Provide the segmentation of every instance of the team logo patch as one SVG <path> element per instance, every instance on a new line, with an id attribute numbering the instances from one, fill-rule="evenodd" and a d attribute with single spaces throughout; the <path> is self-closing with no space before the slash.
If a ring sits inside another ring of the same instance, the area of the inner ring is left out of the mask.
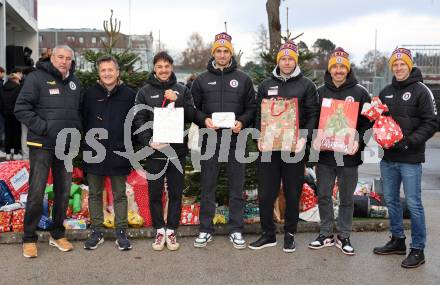
<path id="1" fill-rule="evenodd" d="M 337 57 L 336 59 L 336 63 L 340 64 L 340 63 L 344 62 L 343 61 L 342 57 Z"/>
<path id="2" fill-rule="evenodd" d="M 72 80 L 69 84 L 70 89 L 72 90 L 76 90 L 76 88 L 77 88 L 75 83 L 74 83 Z"/>
<path id="3" fill-rule="evenodd" d="M 411 97 L 411 93 L 409 92 L 407 92 L 403 94 L 402 98 L 404 101 L 408 101 Z"/>
<path id="4" fill-rule="evenodd" d="M 402 58 L 402 54 L 401 53 L 397 53 L 396 56 L 397 59 L 401 59 Z"/>
<path id="5" fill-rule="evenodd" d="M 225 40 L 223 39 L 222 39 L 219 41 L 221 45 L 224 45 L 225 44 Z"/>
<path id="6" fill-rule="evenodd" d="M 230 86 L 234 88 L 238 87 L 238 81 L 234 79 L 230 81 Z"/>
<path id="7" fill-rule="evenodd" d="M 284 52 L 285 55 L 289 55 L 290 51 L 289 53 L 289 50 L 286 49 Z"/>
<path id="8" fill-rule="evenodd" d="M 345 102 L 354 102 L 355 101 L 354 97 L 350 96 L 349 96 L 345 98 Z"/>

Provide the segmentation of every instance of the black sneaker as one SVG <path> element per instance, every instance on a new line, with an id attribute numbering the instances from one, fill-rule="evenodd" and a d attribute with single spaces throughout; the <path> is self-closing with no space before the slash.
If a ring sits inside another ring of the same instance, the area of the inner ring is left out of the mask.
<path id="1" fill-rule="evenodd" d="M 405 237 L 403 238 L 399 238 L 392 236 L 391 235 L 391 239 L 383 246 L 374 248 L 373 252 L 376 254 L 383 255 L 395 254 L 400 255 L 404 255 L 406 254 L 406 250 Z"/>
<path id="2" fill-rule="evenodd" d="M 334 245 L 335 243 L 334 237 L 333 235 L 327 236 L 320 234 L 319 235 L 315 240 L 310 243 L 309 243 L 308 247 L 311 249 L 320 249 L 324 247 L 329 247 Z"/>
<path id="3" fill-rule="evenodd" d="M 416 268 L 420 266 L 425 263 L 424 251 L 419 249 L 414 249 L 412 248 L 406 259 L 401 263 L 401 266 L 405 268 Z"/>
<path id="4" fill-rule="evenodd" d="M 286 232 L 284 236 L 284 244 L 283 251 L 287 253 L 290 253 L 295 251 L 296 249 L 294 238 L 294 234 L 292 234 L 288 232 Z"/>
<path id="5" fill-rule="evenodd" d="M 117 229 L 116 232 L 116 238 L 117 238 L 115 242 L 118 247 L 119 250 L 124 251 L 132 249 L 131 243 L 130 242 L 127 237 L 124 229 Z"/>
<path id="6" fill-rule="evenodd" d="M 103 233 L 104 232 L 98 231 L 92 230 L 92 231 L 89 237 L 84 244 L 84 249 L 90 250 L 94 250 L 95 249 L 101 244 L 104 242 Z"/>
<path id="7" fill-rule="evenodd" d="M 254 250 L 263 249 L 261 248 L 276 246 L 277 242 L 276 241 L 276 236 L 263 233 L 263 235 L 257 240 L 249 244 L 249 248 Z"/>
<path id="8" fill-rule="evenodd" d="M 336 243 L 336 247 L 340 248 L 343 253 L 347 255 L 353 255 L 355 254 L 354 249 L 352 246 L 349 238 L 340 238 L 339 234 L 338 236 L 337 234 Z"/>

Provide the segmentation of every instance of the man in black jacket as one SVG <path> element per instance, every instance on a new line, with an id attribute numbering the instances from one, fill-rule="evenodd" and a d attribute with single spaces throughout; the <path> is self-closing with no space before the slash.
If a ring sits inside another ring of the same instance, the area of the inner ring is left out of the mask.
<path id="1" fill-rule="evenodd" d="M 314 241 L 309 244 L 309 248 L 316 249 L 334 245 L 333 228 L 334 212 L 333 208 L 332 193 L 336 176 L 338 180 L 340 203 L 337 224 L 338 235 L 336 241 L 336 246 L 340 248 L 342 252 L 348 255 L 354 255 L 354 249 L 351 244 L 350 237 L 354 205 L 353 204 L 353 194 L 356 188 L 358 177 L 358 167 L 362 162 L 361 154 L 365 146 L 364 139 L 364 134 L 372 126 L 368 119 L 360 114 L 364 103 L 372 101 L 367 90 L 359 84 L 353 72 L 350 67 L 349 54 L 341 48 L 337 48 L 332 54 L 329 60 L 328 67 L 324 77 L 324 84 L 318 90 L 320 105 L 323 106 L 323 101 L 328 102 L 333 99 L 349 102 L 359 102 L 359 108 L 357 114 L 356 130 L 359 136 L 354 139 L 353 148 L 344 153 L 329 151 L 321 151 L 321 139 L 319 136 L 314 140 L 313 147 L 319 152 L 319 159 L 316 169 L 318 193 L 319 210 L 321 222 L 319 235 Z"/>
<path id="2" fill-rule="evenodd" d="M 284 151 L 261 152 L 261 141 L 259 140 L 260 159 L 258 163 L 258 183 L 260 218 L 263 235 L 256 241 L 248 246 L 252 249 L 261 249 L 265 247 L 276 245 L 276 227 L 273 219 L 274 203 L 279 193 L 281 181 L 286 202 L 285 221 L 284 229 L 285 233 L 283 251 L 287 253 L 294 252 L 296 248 L 294 238 L 297 228 L 299 213 L 299 204 L 304 178 L 306 155 L 305 146 L 310 143 L 313 132 L 317 125 L 319 110 L 318 98 L 315 84 L 303 75 L 298 64 L 298 46 L 292 41 L 288 41 L 280 47 L 277 57 L 277 65 L 272 75 L 264 80 L 258 88 L 256 126 L 261 131 L 261 104 L 263 99 L 288 99 L 297 98 L 298 106 L 297 105 L 299 128 L 305 131 L 300 133 L 294 152 Z M 270 160 L 262 159 L 270 153 Z"/>
<path id="3" fill-rule="evenodd" d="M 154 150 L 147 158 L 144 166 L 147 172 L 148 189 L 150 204 L 150 210 L 153 222 L 153 226 L 156 230 L 156 236 L 152 246 L 153 250 L 160 251 L 166 246 L 169 250 L 175 251 L 180 247 L 175 234 L 180 222 L 182 193 L 184 188 L 184 177 L 185 159 L 188 152 L 187 137 L 182 138 L 183 143 L 175 143 L 167 144 L 152 141 L 154 130 L 150 128 L 140 132 L 137 136 L 138 143 L 143 147 L 148 146 Z M 138 129 L 145 124 L 154 122 L 154 108 L 175 107 L 184 109 L 184 122 L 193 122 L 195 110 L 191 93 L 187 87 L 177 82 L 173 69 L 173 58 L 165 52 L 160 52 L 153 57 L 154 70 L 147 80 L 147 84 L 140 89 L 136 97 L 136 106 L 146 105 L 149 109 L 139 110 L 136 115 L 134 121 L 135 128 Z M 168 201 L 168 211 L 166 224 L 163 213 L 163 193 L 165 176 L 167 179 Z M 184 125 L 178 127 L 184 128 Z"/>
<path id="4" fill-rule="evenodd" d="M 243 149 L 236 149 L 238 135 L 242 129 L 249 127 L 253 121 L 255 112 L 255 94 L 251 78 L 237 68 L 237 64 L 233 56 L 233 49 L 231 41 L 231 36 L 225 33 L 216 35 L 212 50 L 213 57 L 209 62 L 206 71 L 198 76 L 193 83 L 191 90 L 197 111 L 195 121 L 200 128 L 207 128 L 209 133 L 217 136 L 214 145 L 208 144 L 207 140 L 203 135 L 202 151 L 213 155 L 201 161 L 201 199 L 200 222 L 200 233 L 194 243 L 194 247 L 205 247 L 211 239 L 214 232 L 213 221 L 216 208 L 215 193 L 219 170 L 219 161 L 227 162 L 227 170 L 229 181 L 229 229 L 230 233 L 229 238 L 235 248 L 240 249 L 245 248 L 245 241 L 242 236 L 244 207 L 243 192 L 245 173 L 245 165 L 237 161 L 234 153 Z M 221 119 L 227 112 L 233 115 L 228 124 L 219 127 L 213 117 L 218 115 Z M 245 148 L 244 145 L 237 148 Z"/>
<path id="5" fill-rule="evenodd" d="M 132 248 L 126 234 L 128 226 L 127 217 L 127 207 L 126 180 L 131 168 L 129 160 L 114 153 L 116 151 L 125 151 L 124 140 L 124 123 L 135 101 L 135 92 L 119 80 L 119 65 L 115 58 L 108 56 L 102 56 L 97 62 L 99 81 L 84 92 L 83 116 L 85 133 L 92 129 L 103 129 L 107 131 L 108 135 L 107 139 L 98 139 L 105 148 L 105 157 L 100 163 L 89 163 L 85 160 L 84 167 L 89 185 L 89 208 L 92 232 L 84 245 L 85 249 L 93 250 L 104 241 L 103 236 L 104 227 L 103 206 L 103 187 L 105 177 L 110 177 L 113 195 L 116 230 L 116 244 L 120 250 L 128 250 Z M 86 140 L 83 146 L 84 151 L 92 151 L 91 147 Z"/>
<path id="6" fill-rule="evenodd" d="M 382 102 L 388 106 L 390 115 L 401 127 L 403 134 L 403 139 L 389 149 L 385 149 L 380 165 L 383 191 L 390 218 L 391 239 L 385 246 L 374 248 L 374 253 L 383 255 L 392 254 L 406 255 L 406 249 L 402 210 L 400 202 L 400 187 L 402 183 L 411 218 L 411 230 L 412 242 L 410 246 L 410 251 L 407 257 L 400 265 L 405 268 L 412 268 L 417 267 L 425 263 L 424 251 L 426 240 L 426 230 L 424 210 L 421 197 L 422 164 L 425 160 L 425 142 L 434 135 L 438 128 L 437 111 L 433 94 L 423 82 L 423 78 L 420 70 L 414 66 L 410 50 L 403 48 L 396 48 L 389 61 L 389 66 L 394 75 L 392 84 L 388 85 L 380 92 L 379 97 Z"/>
<path id="7" fill-rule="evenodd" d="M 54 225 L 52 229 L 49 244 L 56 247 L 62 251 L 69 251 L 73 249 L 72 244 L 67 241 L 63 224 L 66 214 L 70 192 L 72 173 L 66 170 L 64 162 L 55 156 L 55 148 L 66 149 L 65 145 L 55 146 L 58 133 L 65 128 L 83 129 L 80 112 L 81 102 L 81 92 L 79 83 L 74 74 L 74 64 L 72 64 L 73 50 L 67 46 L 58 46 L 54 48 L 50 62 L 38 63 L 36 71 L 28 75 L 16 103 L 15 112 L 17 119 L 29 128 L 27 143 L 30 148 L 30 173 L 29 182 L 30 186 L 27 201 L 24 221 L 23 252 L 24 257 L 37 257 L 36 243 L 38 238 L 36 230 L 43 211 L 43 200 L 48 174 L 51 167 L 54 180 L 55 199 L 52 214 Z"/>

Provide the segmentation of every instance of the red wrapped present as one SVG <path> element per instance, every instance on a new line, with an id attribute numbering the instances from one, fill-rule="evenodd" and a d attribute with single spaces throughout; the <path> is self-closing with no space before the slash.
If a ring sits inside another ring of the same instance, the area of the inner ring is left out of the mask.
<path id="1" fill-rule="evenodd" d="M 300 212 L 303 212 L 308 210 L 316 206 L 318 202 L 318 198 L 315 194 L 314 190 L 306 183 L 304 183 L 300 199 Z"/>
<path id="2" fill-rule="evenodd" d="M 371 120 L 375 120 L 373 127 L 373 137 L 380 146 L 385 149 L 389 149 L 401 140 L 403 139 L 403 133 L 400 127 L 396 121 L 390 116 L 386 116 L 381 114 L 389 111 L 388 107 L 380 101 L 379 97 L 373 97 L 371 104 L 368 103 L 364 104 L 361 114 L 365 116 Z"/>
<path id="3" fill-rule="evenodd" d="M 0 163 L 0 180 L 4 180 L 15 200 L 18 201 L 21 193 L 27 193 L 29 186 L 28 179 L 29 181 L 29 172 L 30 170 L 29 161 L 9 161 Z"/>
<path id="4" fill-rule="evenodd" d="M 387 105 L 383 104 L 379 98 L 380 97 L 374 97 L 371 102 L 372 103 L 366 103 L 364 104 L 362 109 L 361 114 L 366 117 L 371 121 L 375 121 L 376 120 L 385 112 L 389 111 Z"/>
<path id="5" fill-rule="evenodd" d="M 148 187 L 146 179 L 146 175 L 145 171 L 141 170 L 133 170 L 127 178 L 127 182 L 132 188 L 134 192 L 135 197 L 135 201 L 137 204 L 139 209 L 139 213 L 144 220 L 144 226 L 148 227 L 152 225 L 152 221 L 151 214 L 149 206 L 149 202 Z M 164 206 L 166 201 L 165 196 L 165 192 L 164 190 L 163 201 Z"/>
<path id="6" fill-rule="evenodd" d="M 24 223 L 25 209 L 20 209 L 12 212 L 12 220 L 11 224 L 12 226 L 12 230 L 15 232 L 22 232 L 23 230 Z"/>
<path id="7" fill-rule="evenodd" d="M 0 211 L 0 226 L 9 226 L 11 224 L 12 212 L 7 211 L 7 212 Z"/>
<path id="8" fill-rule="evenodd" d="M 403 133 L 400 127 L 394 120 L 391 116 L 382 116 L 374 122 L 373 131 L 373 136 L 376 141 L 382 148 L 387 149 L 392 147 L 401 140 L 403 139 Z"/>
<path id="9" fill-rule="evenodd" d="M 182 205 L 181 215 L 180 222 L 181 225 L 197 225 L 201 222 L 199 221 L 200 209 L 200 205 L 198 202 L 197 204 L 187 205 Z"/>

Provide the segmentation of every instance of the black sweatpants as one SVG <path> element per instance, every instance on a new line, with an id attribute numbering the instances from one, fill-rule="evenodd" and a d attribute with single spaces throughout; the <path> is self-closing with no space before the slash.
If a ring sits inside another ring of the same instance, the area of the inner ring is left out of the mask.
<path id="1" fill-rule="evenodd" d="M 5 150 L 7 154 L 18 154 L 21 149 L 21 124 L 16 118 L 14 115 L 5 115 Z M 14 148 L 14 152 L 10 151 Z"/>
<path id="2" fill-rule="evenodd" d="M 260 217 L 262 232 L 271 235 L 275 235 L 276 231 L 276 227 L 273 219 L 274 205 L 279 193 L 281 181 L 283 186 L 283 190 L 286 202 L 284 231 L 292 234 L 296 234 L 299 214 L 299 208 L 300 196 L 302 192 L 302 186 L 304 182 L 304 177 L 305 165 L 303 160 L 295 163 L 286 163 L 281 158 L 281 152 L 273 151 L 270 162 L 265 162 L 261 161 L 261 152 L 257 170 Z"/>
<path id="3" fill-rule="evenodd" d="M 182 193 L 184 186 L 184 171 L 182 174 L 171 161 L 159 159 L 146 159 L 145 170 L 149 173 L 155 175 L 164 171 L 164 174 L 156 179 L 150 180 L 147 176 L 149 199 L 150 211 L 152 216 L 153 226 L 155 229 L 166 228 L 174 230 L 178 228 L 180 220 L 181 212 Z M 167 222 L 165 225 L 162 200 L 164 188 L 164 181 L 165 177 L 167 178 L 168 194 L 169 201 L 168 204 L 168 209 Z M 184 156 L 170 160 L 181 164 L 183 171 L 185 168 L 185 156 Z"/>
<path id="4" fill-rule="evenodd" d="M 59 160 L 55 155 L 55 151 L 37 148 L 30 148 L 29 154 L 30 164 L 29 188 L 24 219 L 24 228 L 23 243 L 36 243 L 38 238 L 36 231 L 43 212 L 43 205 L 44 193 L 50 168 L 52 168 L 54 197 L 54 204 L 52 212 L 52 217 L 54 225 L 50 232 L 51 236 L 56 240 L 65 237 L 65 228 L 63 224 L 66 214 L 70 194 L 70 190 L 72 182 L 72 173 L 67 171 L 62 160 Z"/>

